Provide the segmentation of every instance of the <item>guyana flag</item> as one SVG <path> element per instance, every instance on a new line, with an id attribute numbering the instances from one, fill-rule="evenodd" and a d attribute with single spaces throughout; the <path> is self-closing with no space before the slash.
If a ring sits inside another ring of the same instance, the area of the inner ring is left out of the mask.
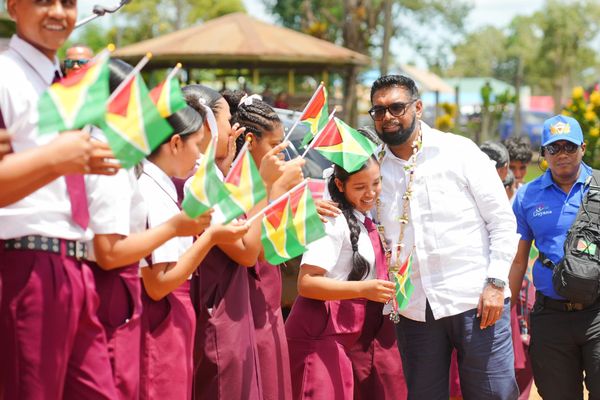
<path id="1" fill-rule="evenodd" d="M 213 138 L 210 143 L 202 159 L 198 168 L 191 181 L 188 189 L 185 194 L 182 204 L 182 208 L 190 218 L 196 218 L 202 214 L 229 195 L 228 191 L 216 172 L 215 156 L 216 142 L 216 138 Z"/>
<path id="2" fill-rule="evenodd" d="M 376 144 L 338 118 L 332 117 L 325 127 L 312 144 L 313 148 L 320 152 L 322 155 L 348 172 L 353 172 L 360 168 L 368 158 L 372 155 L 376 148 Z"/>
<path id="3" fill-rule="evenodd" d="M 266 212 L 262 220 L 262 233 L 261 240 L 263 245 L 265 258 L 271 265 L 277 265 L 282 263 L 301 254 L 306 250 L 299 240 L 296 233 L 290 201 L 290 197 L 286 196 L 270 206 Z"/>
<path id="4" fill-rule="evenodd" d="M 308 184 L 305 184 L 290 193 L 290 205 L 293 217 L 293 223 L 298 240 L 302 246 L 304 246 L 326 235 L 325 234 L 323 223 L 319 217 Z"/>
<path id="5" fill-rule="evenodd" d="M 150 91 L 150 97 L 160 113 L 161 117 L 166 118 L 176 112 L 184 108 L 186 105 L 178 80 L 173 77 L 164 81 Z"/>
<path id="6" fill-rule="evenodd" d="M 255 205 L 266 197 L 266 190 L 261 177 L 246 144 L 242 149 L 237 157 L 224 181 L 226 187 L 230 195 L 219 202 L 218 206 L 225 217 L 224 223 L 227 223 L 252 209 Z"/>
<path id="7" fill-rule="evenodd" d="M 398 271 L 390 271 L 391 281 L 395 283 L 395 297 L 397 304 L 397 310 L 404 310 L 408 305 L 411 296 L 414 290 L 414 287 L 411 281 L 410 276 L 412 271 L 413 257 L 412 251 L 411 253 L 407 258 Z"/>
<path id="8" fill-rule="evenodd" d="M 318 132 L 324 128 L 327 123 L 329 114 L 327 100 L 327 91 L 323 83 L 321 83 L 309 101 L 302 114 L 300 117 L 300 122 L 304 125 L 308 127 L 309 131 L 303 139 L 302 144 L 305 146 L 316 136 Z"/>
<path id="9" fill-rule="evenodd" d="M 38 128 L 40 134 L 52 133 L 74 129 L 80 129 L 89 124 L 99 124 L 103 119 L 106 109 L 106 102 L 109 96 L 109 86 L 108 82 L 109 72 L 108 67 L 109 51 L 105 50 L 79 70 L 49 87 L 41 96 L 38 103 L 38 113 L 39 117 Z"/>
<path id="10" fill-rule="evenodd" d="M 528 259 L 528 266 L 524 277 L 528 282 L 533 283 L 533 275 L 532 277 L 533 266 L 535 262 L 539 256 L 539 251 L 536 246 L 535 242 L 532 242 Z"/>
<path id="11" fill-rule="evenodd" d="M 139 162 L 161 144 L 173 131 L 171 126 L 159 113 L 149 97 L 148 90 L 140 74 L 136 73 L 121 89 L 112 99 L 107 106 L 105 120 L 102 127 L 115 156 L 121 163 L 124 168 L 130 168 Z"/>

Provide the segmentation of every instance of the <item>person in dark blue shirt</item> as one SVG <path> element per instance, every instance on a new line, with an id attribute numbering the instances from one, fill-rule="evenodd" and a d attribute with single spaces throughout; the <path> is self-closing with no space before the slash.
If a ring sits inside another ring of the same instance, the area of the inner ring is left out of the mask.
<path id="1" fill-rule="evenodd" d="M 549 168 L 543 175 L 520 188 L 513 203 L 513 207 L 517 220 L 518 232 L 521 236 L 517 253 L 509 277 L 513 303 L 517 301 L 533 239 L 541 253 L 555 263 L 559 262 L 564 254 L 563 246 L 569 229 L 574 221 L 586 190 L 585 183 L 593 170 L 582 161 L 586 146 L 580 126 L 574 118 L 558 115 L 545 121 L 542 136 L 542 155 L 546 158 Z M 545 399 L 583 399 L 583 370 L 590 399 L 600 399 L 600 301 L 588 306 L 571 303 L 557 294 L 552 285 L 552 269 L 544 266 L 538 257 L 533 268 L 533 278 L 536 289 L 536 302 L 531 316 L 531 336 L 530 351 L 535 382 L 541 396 Z"/>

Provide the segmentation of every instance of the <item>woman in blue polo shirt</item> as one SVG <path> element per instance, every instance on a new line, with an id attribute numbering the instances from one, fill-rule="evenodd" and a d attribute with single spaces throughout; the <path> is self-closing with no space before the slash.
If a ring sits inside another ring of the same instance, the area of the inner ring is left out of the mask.
<path id="1" fill-rule="evenodd" d="M 549 168 L 543 175 L 519 189 L 513 207 L 518 222 L 518 232 L 521 236 L 518 251 L 510 273 L 510 283 L 513 301 L 517 300 L 527 263 L 532 240 L 536 242 L 539 251 L 554 263 L 558 263 L 564 255 L 563 246 L 569 229 L 574 221 L 586 190 L 584 184 L 593 171 L 582 160 L 586 146 L 579 123 L 572 118 L 559 115 L 547 120 L 544 125 L 542 154 L 547 160 Z M 540 395 L 545 399 L 583 399 L 583 371 L 590 399 L 600 399 L 600 301 L 588 306 L 571 303 L 557 294 L 552 285 L 552 269 L 544 266 L 538 257 L 534 265 L 533 277 L 536 290 L 536 303 L 530 316 L 531 324 L 531 335 L 530 352 L 534 377 Z"/>

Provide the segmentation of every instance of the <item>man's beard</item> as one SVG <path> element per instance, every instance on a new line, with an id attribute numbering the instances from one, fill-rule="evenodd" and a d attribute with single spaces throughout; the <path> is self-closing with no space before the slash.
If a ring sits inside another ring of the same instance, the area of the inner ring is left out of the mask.
<path id="1" fill-rule="evenodd" d="M 399 126 L 396 132 L 384 132 L 383 130 L 380 132 L 378 131 L 376 132 L 381 141 L 390 146 L 397 146 L 405 143 L 409 139 L 411 135 L 414 131 L 417 123 L 416 113 L 415 113 L 412 120 L 411 124 L 406 128 Z"/>

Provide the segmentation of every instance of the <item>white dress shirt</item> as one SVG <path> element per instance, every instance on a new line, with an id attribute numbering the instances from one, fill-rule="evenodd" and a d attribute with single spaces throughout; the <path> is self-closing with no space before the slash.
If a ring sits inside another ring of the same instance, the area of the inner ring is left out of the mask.
<path id="1" fill-rule="evenodd" d="M 352 270 L 352 260 L 353 252 L 350 237 L 350 231 L 345 215 L 341 214 L 336 217 L 328 217 L 328 222 L 324 224 L 326 235 L 323 237 L 307 245 L 307 250 L 303 255 L 301 264 L 312 265 L 324 269 L 326 272 L 325 276 L 337 280 L 345 281 Z M 360 227 L 360 232 L 358 240 L 358 252 L 366 259 L 370 266 L 370 270 L 368 276 L 364 279 L 374 279 L 376 275 L 375 266 L 375 257 L 374 250 L 366 229 L 363 224 L 365 217 L 362 213 L 354 210 L 354 214 L 358 220 Z"/>
<path id="2" fill-rule="evenodd" d="M 148 214 L 147 222 L 149 228 L 155 227 L 165 222 L 180 212 L 177 202 L 177 194 L 175 186 L 171 179 L 158 166 L 147 160 L 143 160 L 143 172 L 138 181 L 140 190 L 146 203 Z M 152 252 L 151 258 L 152 264 L 177 262 L 181 256 L 189 249 L 193 242 L 193 237 L 176 237 L 166 242 Z M 145 267 L 149 265 L 144 258 L 140 262 L 140 267 Z"/>
<path id="3" fill-rule="evenodd" d="M 37 107 L 39 98 L 52 82 L 56 71 L 60 71 L 57 58 L 52 61 L 28 43 L 15 35 L 10 39 L 9 49 L 0 54 L 0 107 L 7 129 L 12 136 L 12 147 L 16 153 L 45 144 L 54 138 L 55 134 L 38 135 L 38 116 Z M 70 202 L 64 177 L 60 177 L 21 200 L 6 207 L 0 209 L 0 240 L 30 235 L 39 235 L 74 240 L 88 241 L 93 237 L 93 229 L 103 225 L 103 221 L 96 211 L 100 205 L 96 203 L 102 198 L 101 189 L 89 181 L 90 176 L 86 176 L 86 190 L 90 212 L 90 225 L 85 231 L 72 220 Z"/>
<path id="4" fill-rule="evenodd" d="M 505 297 L 509 297 L 508 274 L 517 246 L 516 222 L 501 181 L 489 159 L 471 140 L 460 136 L 434 130 L 421 121 L 422 137 L 422 147 L 418 154 L 409 213 L 409 222 L 405 230 L 404 247 L 401 253 L 401 261 L 405 260 L 411 249 L 415 247 L 411 280 L 415 288 L 407 308 L 400 313 L 404 316 L 417 321 L 424 321 L 427 300 L 436 319 L 455 315 L 476 308 L 487 278 L 497 278 L 506 282 Z M 405 169 L 406 161 L 399 159 L 386 146 L 381 165 L 382 185 L 380 219 L 385 228 L 386 242 L 393 248 L 391 263 L 395 263 L 395 248 L 400 228 L 399 218 L 402 214 L 403 198 L 410 173 Z"/>

